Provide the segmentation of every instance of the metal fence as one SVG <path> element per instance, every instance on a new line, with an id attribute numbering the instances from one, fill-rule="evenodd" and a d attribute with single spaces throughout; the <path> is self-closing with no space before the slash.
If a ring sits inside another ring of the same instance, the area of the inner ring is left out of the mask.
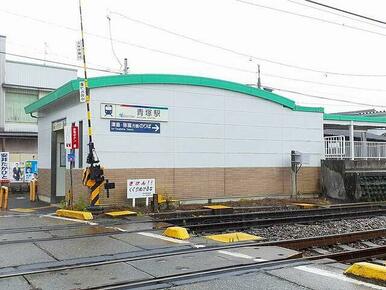
<path id="1" fill-rule="evenodd" d="M 344 136 L 333 136 L 331 137 L 325 137 L 324 141 L 325 149 L 325 159 L 352 159 L 351 146 L 351 142 L 345 140 Z M 353 159 L 386 159 L 386 142 L 357 141 L 354 141 L 354 148 L 353 152 L 354 154 Z"/>

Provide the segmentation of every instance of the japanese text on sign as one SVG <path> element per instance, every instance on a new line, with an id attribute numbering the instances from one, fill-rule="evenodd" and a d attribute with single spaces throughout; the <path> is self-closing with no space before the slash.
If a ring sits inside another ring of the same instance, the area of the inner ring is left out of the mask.
<path id="1" fill-rule="evenodd" d="M 139 198 L 145 198 L 152 197 L 155 192 L 155 179 L 131 179 L 127 180 L 127 198 L 134 198 L 132 199 Z"/>
<path id="2" fill-rule="evenodd" d="M 79 95 L 80 99 L 79 99 L 82 103 L 86 102 L 86 90 L 85 83 L 84 81 L 80 81 L 79 84 Z"/>
<path id="3" fill-rule="evenodd" d="M 65 145 L 66 149 L 79 149 L 79 130 L 77 126 L 65 126 L 64 134 L 65 136 Z"/>
<path id="4" fill-rule="evenodd" d="M 0 152 L 0 182 L 5 182 L 9 181 L 9 152 Z"/>
<path id="5" fill-rule="evenodd" d="M 110 120 L 110 131 L 115 132 L 122 132 L 143 133 L 154 133 L 159 134 L 160 132 L 160 123 L 135 122 L 127 121 L 120 121 Z"/>
<path id="6" fill-rule="evenodd" d="M 129 120 L 155 121 L 165 122 L 168 121 L 168 108 L 155 107 L 141 106 L 133 105 L 111 104 L 101 104 L 101 118 L 109 118 Z"/>

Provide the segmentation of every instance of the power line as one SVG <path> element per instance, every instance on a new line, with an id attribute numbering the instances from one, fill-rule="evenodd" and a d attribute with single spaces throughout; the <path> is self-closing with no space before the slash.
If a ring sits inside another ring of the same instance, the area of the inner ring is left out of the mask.
<path id="1" fill-rule="evenodd" d="M 44 59 L 30 56 L 23 55 L 12 53 L 0 51 L 0 54 L 2 54 L 16 57 L 26 59 L 37 61 L 45 62 L 50 63 L 72 67 L 79 68 L 83 68 L 83 66 L 75 64 L 68 63 L 57 61 Z M 95 71 L 105 72 L 109 73 L 120 74 L 120 72 L 115 71 L 108 69 L 103 69 L 87 66 L 88 69 Z"/>
<path id="2" fill-rule="evenodd" d="M 271 89 L 280 91 L 287 92 L 319 99 L 327 100 L 332 101 L 350 104 L 365 106 L 369 106 L 386 108 L 386 106 L 372 104 L 356 102 L 351 101 L 332 98 L 319 96 L 292 90 L 284 89 L 276 87 L 269 86 Z M 44 59 L 27 56 L 11 53 L 0 52 L 2 54 L 9 55 L 22 58 L 29 59 L 37 61 L 44 61 Z M 46 62 L 51 63 L 69 66 L 72 67 L 82 68 L 83 66 L 67 63 L 49 60 L 45 60 Z M 97 71 L 113 73 L 118 74 L 120 74 L 120 72 L 114 72 L 110 70 L 105 70 L 96 68 L 88 67 L 87 66 L 88 69 Z"/>
<path id="3" fill-rule="evenodd" d="M 358 22 L 368 25 L 369 25 L 383 29 L 386 29 L 386 27 L 384 26 L 373 23 L 356 18 L 344 15 L 345 14 L 340 13 L 336 13 L 326 9 L 324 9 L 310 5 L 304 4 L 305 3 L 300 3 L 296 1 L 291 0 L 287 0 L 287 1 L 297 5 L 310 8 L 315 10 L 320 11 L 337 16 L 352 20 Z"/>
<path id="4" fill-rule="evenodd" d="M 358 105 L 365 106 L 379 107 L 386 108 L 386 105 L 380 105 L 365 103 L 358 102 L 346 100 L 337 99 L 333 98 L 320 96 L 292 90 L 269 86 L 270 89 L 296 94 L 313 98 L 320 99 L 337 102 L 352 104 Z"/>
<path id="5" fill-rule="evenodd" d="M 367 77 L 386 77 L 386 74 L 366 74 L 344 73 L 330 71 L 326 71 L 312 68 L 295 65 L 260 57 L 254 55 L 228 48 L 215 44 L 205 41 L 183 34 L 146 22 L 128 16 L 118 12 L 110 11 L 111 14 L 114 14 L 133 22 L 167 33 L 172 35 L 192 41 L 207 46 L 225 51 L 240 56 L 270 63 L 295 69 L 309 71 L 319 73 L 334 75 L 344 76 Z M 288 11 L 280 9 L 272 8 L 267 6 L 263 6 L 258 4 L 252 3 L 246 1 L 236 0 L 236 1 L 265 8 L 288 12 Z M 342 26 L 351 28 L 349 25 L 341 24 L 325 20 L 322 21 L 329 22 Z M 384 36 L 386 36 L 386 34 L 378 33 L 379 32 L 368 31 L 374 33 Z M 309 18 L 316 18 L 314 17 L 308 16 L 302 15 Z M 368 30 L 357 28 L 361 30 L 367 31 Z M 323 20 L 318 18 L 317 18 L 319 20 Z"/>
<path id="6" fill-rule="evenodd" d="M 283 79 L 288 80 L 301 82 L 315 84 L 332 87 L 342 88 L 351 89 L 362 90 L 367 91 L 386 92 L 386 90 L 382 89 L 372 88 L 361 87 L 342 85 L 334 84 L 330 84 L 316 81 L 306 80 L 295 78 L 288 77 L 274 74 L 271 74 L 263 73 L 264 76 Z"/>
<path id="7" fill-rule="evenodd" d="M 386 90 L 374 88 L 359 87 L 342 85 L 335 84 L 331 84 L 320 82 L 301 79 L 288 77 L 280 75 L 274 74 L 264 73 L 261 75 L 268 77 L 283 79 L 292 81 L 296 81 L 306 83 L 316 84 L 324 86 L 352 89 L 368 91 L 386 92 Z M 228 69 L 231 70 L 235 70 L 243 72 L 252 74 L 256 73 L 255 71 L 243 69 L 231 66 L 224 65 L 193 58 L 183 56 L 161 51 L 156 50 L 152 49 L 154 51 L 161 53 L 167 54 L 172 56 L 186 59 L 191 61 L 203 63 L 210 65 Z M 84 68 L 80 65 L 78 65 L 69 63 L 43 59 L 29 56 L 12 53 L 7 53 L 5 54 L 12 56 L 39 61 L 45 61 L 51 63 L 73 67 L 80 68 Z M 110 73 L 121 74 L 121 72 L 109 68 L 103 69 L 87 66 L 91 70 Z M 150 49 L 149 47 L 145 49 Z"/>
<path id="8" fill-rule="evenodd" d="M 386 36 L 386 34 L 366 29 L 346 24 L 320 18 L 295 12 L 290 11 L 288 10 L 277 8 L 272 7 L 251 2 L 243 0 L 234 0 L 236 1 L 245 4 L 255 6 L 262 8 L 271 10 L 287 14 L 301 17 L 321 22 L 341 26 L 339 27 L 347 28 L 370 33 L 382 36 Z"/>
<path id="9" fill-rule="evenodd" d="M 368 20 L 379 23 L 384 24 L 386 24 L 386 22 L 373 18 L 369 17 L 359 14 L 346 10 L 331 6 L 318 2 L 310 0 L 304 0 L 304 1 L 317 5 L 328 8 L 334 10 L 351 15 Z"/>
<path id="10" fill-rule="evenodd" d="M 163 28 L 127 16 L 117 12 L 110 11 L 111 14 L 116 14 L 127 19 L 162 31 L 200 43 L 209 46 L 236 54 L 243 57 L 246 57 L 274 64 L 302 70 L 318 73 L 343 76 L 362 77 L 386 77 L 386 74 L 357 74 L 326 71 L 305 67 L 295 65 L 272 60 L 255 56 L 248 54 L 207 42 Z M 173 53 L 167 52 L 157 49 L 149 48 L 139 44 L 118 39 L 111 38 L 111 40 L 119 43 L 128 45 L 142 49 L 167 55 L 192 61 L 196 61 L 212 65 L 216 65 L 214 63 L 180 55 Z M 75 32 L 79 32 L 77 28 L 63 25 L 48 21 L 43 20 L 29 16 L 19 14 L 0 9 L 1 12 L 28 19 L 33 21 L 55 26 Z M 105 39 L 110 41 L 110 38 L 99 34 L 89 32 L 85 32 L 85 34 L 98 38 Z M 242 69 L 234 68 L 234 69 L 239 71 L 250 72 Z M 224 66 L 224 68 L 230 68 L 230 66 Z"/>

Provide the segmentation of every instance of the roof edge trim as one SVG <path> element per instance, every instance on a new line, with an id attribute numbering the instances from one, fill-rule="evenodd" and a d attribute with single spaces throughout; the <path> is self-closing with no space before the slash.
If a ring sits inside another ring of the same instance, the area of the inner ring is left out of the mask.
<path id="1" fill-rule="evenodd" d="M 269 101 L 274 102 L 294 110 L 296 106 L 294 101 L 276 94 L 260 89 L 237 83 L 228 81 L 203 77 L 179 75 L 157 74 L 140 74 L 136 75 L 124 75 L 106 76 L 91 78 L 89 80 L 89 88 L 96 88 L 112 86 L 144 84 L 167 84 L 188 85 L 201 86 L 222 89 L 241 93 L 261 98 Z M 38 111 L 50 104 L 58 100 L 79 89 L 79 81 L 83 80 L 79 78 L 71 81 L 58 88 L 58 89 L 35 102 L 25 107 L 25 111 L 27 114 Z"/>

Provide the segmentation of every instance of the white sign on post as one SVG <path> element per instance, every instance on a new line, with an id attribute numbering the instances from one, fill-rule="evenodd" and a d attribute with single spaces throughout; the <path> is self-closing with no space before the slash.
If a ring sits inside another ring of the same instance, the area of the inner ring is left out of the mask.
<path id="1" fill-rule="evenodd" d="M 79 84 L 79 98 L 81 99 L 79 99 L 81 103 L 87 102 L 86 101 L 86 90 L 85 83 L 84 81 L 80 81 Z"/>
<path id="2" fill-rule="evenodd" d="M 149 204 L 149 198 L 153 196 L 154 193 L 155 195 L 155 179 L 131 179 L 127 180 L 127 199 L 131 198 L 132 200 L 132 206 L 135 207 L 135 199 L 138 198 L 146 198 L 146 206 L 150 205 Z"/>
<path id="3" fill-rule="evenodd" d="M 76 51 L 77 59 L 78 61 L 82 60 L 83 56 L 82 42 L 83 41 L 79 40 L 77 41 L 76 42 Z"/>
<path id="4" fill-rule="evenodd" d="M 9 152 L 0 152 L 0 183 L 3 182 L 8 182 L 9 180 Z"/>

